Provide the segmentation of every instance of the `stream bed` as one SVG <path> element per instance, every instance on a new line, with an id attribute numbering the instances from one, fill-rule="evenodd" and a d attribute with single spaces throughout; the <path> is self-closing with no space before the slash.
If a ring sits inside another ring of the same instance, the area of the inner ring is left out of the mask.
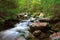
<path id="1" fill-rule="evenodd" d="M 29 34 L 29 30 L 28 32 L 29 26 L 28 25 L 32 23 L 30 21 L 32 20 L 30 19 L 26 20 L 24 20 L 16 24 L 15 23 L 15 27 L 8 30 L 2 31 L 0 33 L 0 40 L 16 40 L 17 36 L 18 38 L 23 32 L 25 37 L 27 37 Z M 23 37 L 21 37 L 22 39 L 20 40 L 27 40 Z"/>

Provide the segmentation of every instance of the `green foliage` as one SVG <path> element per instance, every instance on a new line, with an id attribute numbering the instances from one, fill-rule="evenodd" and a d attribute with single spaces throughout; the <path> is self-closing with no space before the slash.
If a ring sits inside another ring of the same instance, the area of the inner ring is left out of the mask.
<path id="1" fill-rule="evenodd" d="M 18 12 L 19 14 L 20 9 L 19 8 L 20 4 L 19 6 L 19 0 L 0 0 L 0 20 L 1 18 L 6 19 L 12 17 L 10 18 L 14 17 Z"/>
<path id="2" fill-rule="evenodd" d="M 54 13 L 55 0 L 0 0 L 0 19 L 5 19 L 12 18 L 16 17 L 16 14 L 20 12 L 20 13 L 23 12 L 28 12 L 32 13 L 39 12 L 43 11 L 46 15 L 47 16 L 51 16 L 49 15 Z M 55 3 L 60 3 L 60 1 L 59 0 Z M 33 16 L 35 15 L 34 13 Z M 41 8 L 42 8 L 42 9 L 41 10 Z"/>
<path id="3" fill-rule="evenodd" d="M 53 12 L 54 8 L 54 0 L 43 0 L 41 1 L 42 5 L 41 6 L 43 7 L 43 11 L 46 13 Z"/>
<path id="4" fill-rule="evenodd" d="M 50 18 L 54 17 L 54 14 L 48 13 L 44 16 Z"/>
<path id="5" fill-rule="evenodd" d="M 54 12 L 56 16 L 60 16 L 60 0 L 55 0 L 55 3 Z"/>
<path id="6" fill-rule="evenodd" d="M 15 19 L 16 19 L 16 15 L 20 12 L 20 0 L 0 0 L 0 25 L 1 25 L 6 21 L 4 20 L 12 19 L 10 18 Z"/>
<path id="7" fill-rule="evenodd" d="M 21 6 L 20 7 L 20 11 L 27 12 L 34 12 L 32 13 L 37 12 L 43 11 L 46 15 L 51 14 L 55 13 L 54 12 L 54 4 L 55 0 L 27 0 L 29 1 L 25 0 L 21 0 L 20 2 Z M 42 8 L 44 9 L 41 9 Z M 35 14 L 34 13 L 34 15 L 35 15 Z"/>

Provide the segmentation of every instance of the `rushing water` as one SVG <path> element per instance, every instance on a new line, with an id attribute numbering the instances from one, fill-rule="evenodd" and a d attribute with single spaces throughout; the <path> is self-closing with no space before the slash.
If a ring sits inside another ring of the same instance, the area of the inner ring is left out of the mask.
<path id="1" fill-rule="evenodd" d="M 24 36 L 25 35 L 26 38 L 29 34 L 29 30 L 28 32 L 29 26 L 28 25 L 32 23 L 30 21 L 34 19 L 34 18 L 31 17 L 30 19 L 24 21 L 23 19 L 23 21 L 16 24 L 14 28 L 0 32 L 0 40 L 15 40 L 17 38 L 15 37 L 21 36 L 19 35 L 23 32 L 25 32 Z M 25 40 L 23 37 L 21 40 Z"/>

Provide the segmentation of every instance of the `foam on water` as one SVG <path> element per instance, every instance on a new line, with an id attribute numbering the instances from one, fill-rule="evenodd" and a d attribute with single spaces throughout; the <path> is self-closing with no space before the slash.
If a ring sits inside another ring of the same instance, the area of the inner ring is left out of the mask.
<path id="1" fill-rule="evenodd" d="M 15 40 L 15 38 L 19 36 L 21 32 L 17 32 L 19 31 L 17 30 L 22 31 L 26 33 L 24 34 L 26 38 L 29 34 L 29 30 L 28 32 L 29 26 L 28 25 L 32 23 L 30 21 L 34 18 L 31 18 L 29 19 L 24 22 L 20 22 L 16 24 L 14 28 L 4 31 L 0 32 L 0 40 Z M 23 39 L 22 38 L 22 40 L 23 40 Z"/>

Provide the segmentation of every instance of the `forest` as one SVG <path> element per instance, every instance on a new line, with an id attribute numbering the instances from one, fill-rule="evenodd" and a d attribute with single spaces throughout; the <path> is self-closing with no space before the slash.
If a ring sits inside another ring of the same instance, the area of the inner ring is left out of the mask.
<path id="1" fill-rule="evenodd" d="M 1 38 L 0 36 L 0 40 L 60 40 L 60 0 L 0 0 L 0 34 Z M 5 36 L 10 33 L 7 32 L 10 32 L 13 36 L 14 37 L 10 36 L 9 38 L 9 35 L 7 39 L 7 37 L 5 39 L 4 36 L 1 36 L 2 35 L 6 35 Z M 17 35 L 16 32 L 19 32 Z M 16 37 L 15 39 L 13 38 Z M 59 34 L 59 38 L 58 36 Z"/>

